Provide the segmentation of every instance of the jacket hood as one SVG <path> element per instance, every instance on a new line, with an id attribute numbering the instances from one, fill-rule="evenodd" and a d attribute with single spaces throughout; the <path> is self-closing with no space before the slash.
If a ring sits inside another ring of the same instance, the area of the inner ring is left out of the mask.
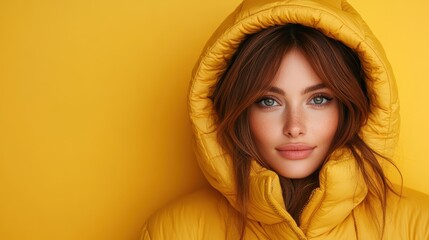
<path id="1" fill-rule="evenodd" d="M 189 112 L 196 140 L 199 165 L 210 184 L 224 195 L 233 206 L 235 206 L 236 192 L 231 160 L 217 141 L 214 112 L 210 98 L 211 90 L 228 66 L 228 62 L 241 42 L 249 35 L 271 26 L 296 23 L 317 29 L 329 37 L 339 40 L 358 54 L 367 77 L 366 81 L 371 101 L 371 112 L 367 123 L 361 130 L 360 135 L 369 146 L 386 157 L 391 157 L 398 137 L 399 119 L 399 105 L 395 81 L 390 65 L 380 44 L 360 16 L 345 0 L 287 0 L 283 1 L 261 0 L 245 0 L 226 19 L 214 33 L 205 47 L 193 71 L 189 94 Z M 367 189 L 351 155 L 345 149 L 337 149 L 320 171 L 320 188 L 315 191 L 301 216 L 302 222 L 301 228 L 306 229 L 314 235 L 329 231 L 331 227 L 345 218 L 355 206 L 365 198 Z M 297 225 L 285 210 L 278 176 L 274 172 L 262 167 L 254 161 L 251 168 L 250 187 L 249 217 L 275 228 L 277 223 L 284 222 L 290 225 Z M 314 222 L 305 219 L 318 219 Z"/>

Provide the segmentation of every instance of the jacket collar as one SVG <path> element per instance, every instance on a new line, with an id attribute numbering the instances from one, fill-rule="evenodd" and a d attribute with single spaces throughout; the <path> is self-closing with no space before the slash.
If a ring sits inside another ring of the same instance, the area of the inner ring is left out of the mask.
<path id="1" fill-rule="evenodd" d="M 320 187 L 316 189 L 312 195 L 301 216 L 301 227 L 299 228 L 295 222 L 285 209 L 280 184 L 277 174 L 260 166 L 254 161 L 251 172 L 249 212 L 249 218 L 264 224 L 267 234 L 277 236 L 289 237 L 294 235 L 300 237 L 313 237 L 321 235 L 330 231 L 347 217 L 356 206 L 363 201 L 368 191 L 361 174 L 352 155 L 346 149 L 342 149 L 336 151 L 322 169 L 320 173 Z M 230 202 L 234 202 L 234 196 L 229 197 Z"/>

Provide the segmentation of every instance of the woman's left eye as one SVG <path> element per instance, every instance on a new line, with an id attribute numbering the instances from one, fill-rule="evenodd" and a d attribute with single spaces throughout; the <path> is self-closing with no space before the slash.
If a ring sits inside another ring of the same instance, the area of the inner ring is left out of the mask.
<path id="1" fill-rule="evenodd" d="M 332 100 L 333 99 L 325 96 L 316 96 L 314 97 L 310 100 L 310 104 L 316 105 L 320 105 L 325 104 Z"/>

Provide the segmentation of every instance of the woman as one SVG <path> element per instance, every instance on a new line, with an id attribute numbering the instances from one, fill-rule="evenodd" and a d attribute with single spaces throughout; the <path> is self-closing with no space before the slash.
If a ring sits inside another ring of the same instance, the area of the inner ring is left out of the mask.
<path id="1" fill-rule="evenodd" d="M 190 89 L 190 113 L 200 154 L 199 161 L 204 174 L 215 190 L 204 190 L 187 197 L 158 213 L 144 227 L 142 239 L 429 239 L 429 197 L 414 191 L 392 185 L 386 177 L 384 167 L 390 163 L 398 133 L 398 102 L 393 73 L 381 47 L 359 15 L 344 1 L 260 1 L 245 1 L 225 21 L 209 41 L 195 69 Z"/>

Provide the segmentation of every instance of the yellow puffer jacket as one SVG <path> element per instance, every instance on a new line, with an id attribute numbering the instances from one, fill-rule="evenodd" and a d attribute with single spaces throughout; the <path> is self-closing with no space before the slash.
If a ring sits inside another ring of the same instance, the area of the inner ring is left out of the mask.
<path id="1" fill-rule="evenodd" d="M 144 226 L 141 240 L 174 239 L 239 239 L 238 215 L 234 207 L 236 203 L 235 186 L 231 161 L 217 142 L 214 126 L 212 103 L 209 98 L 211 89 L 225 70 L 228 61 L 234 53 L 240 43 L 246 36 L 271 26 L 289 23 L 297 23 L 318 29 L 326 35 L 342 42 L 358 53 L 367 76 L 367 84 L 372 97 L 372 112 L 367 124 L 360 134 L 368 145 L 378 152 L 390 158 L 398 138 L 399 118 L 399 106 L 395 81 L 391 68 L 382 48 L 365 23 L 358 14 L 345 0 L 287 0 L 283 1 L 263 0 L 245 0 L 222 24 L 208 42 L 194 70 L 189 95 L 189 108 L 199 154 L 198 160 L 203 172 L 213 189 L 202 190 L 183 199 L 157 213 Z M 346 150 L 338 149 L 320 171 L 320 186 L 312 195 L 301 215 L 301 226 L 299 227 L 285 209 L 278 177 L 273 171 L 268 170 L 253 162 L 251 167 L 250 186 L 249 219 L 246 229 L 245 239 L 361 239 L 365 240 L 378 239 L 429 239 L 429 197 L 408 189 L 402 189 L 403 199 L 389 193 L 386 217 L 385 231 L 382 236 L 377 223 L 381 221 L 382 209 L 378 202 L 367 195 L 368 190 L 352 156 Z"/>

